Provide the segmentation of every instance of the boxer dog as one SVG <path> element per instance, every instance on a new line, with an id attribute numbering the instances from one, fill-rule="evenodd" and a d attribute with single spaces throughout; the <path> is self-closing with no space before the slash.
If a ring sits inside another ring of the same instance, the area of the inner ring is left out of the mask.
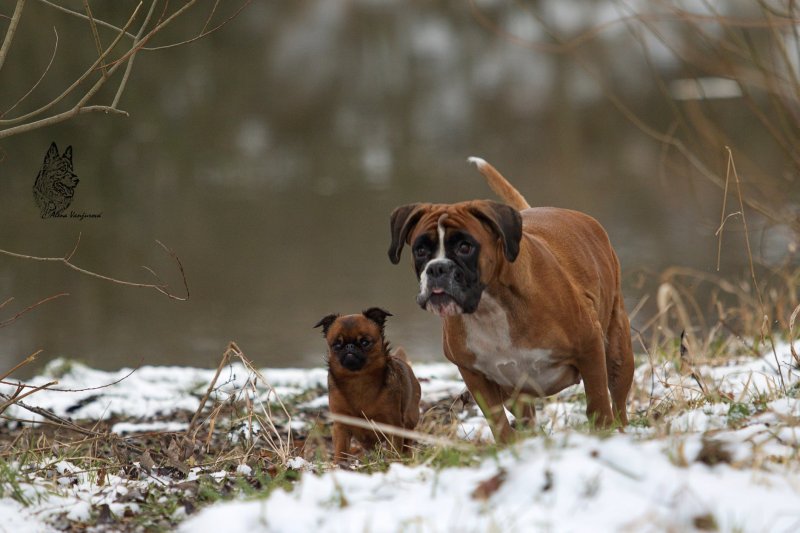
<path id="1" fill-rule="evenodd" d="M 384 335 L 384 324 L 390 313 L 378 308 L 370 308 L 362 313 L 344 316 L 333 314 L 325 316 L 314 327 L 321 327 L 329 347 L 328 354 L 328 364 L 329 410 L 333 413 L 362 418 L 411 430 L 418 424 L 421 392 L 419 383 L 407 361 L 404 351 L 400 349 L 390 356 L 389 344 Z M 366 450 L 373 447 L 380 441 L 375 430 L 350 426 L 334 421 L 333 429 L 334 460 L 340 463 L 350 452 L 351 437 L 355 437 Z M 410 440 L 391 435 L 388 439 L 397 452 L 407 452 L 410 448 Z"/>
<path id="2" fill-rule="evenodd" d="M 527 201 L 495 168 L 480 158 L 469 158 L 505 203 L 481 200 L 449 204 L 416 203 L 395 208 L 391 216 L 391 243 L 388 253 L 393 264 L 399 263 L 403 247 L 408 243 L 419 284 L 418 305 L 443 318 L 443 345 L 445 357 L 457 365 L 466 385 L 479 404 L 491 427 L 497 442 L 509 442 L 511 429 L 503 408 L 507 407 L 532 422 L 535 418 L 534 397 L 549 396 L 583 380 L 587 399 L 587 415 L 594 426 L 627 425 L 626 400 L 632 381 L 634 364 L 629 326 L 621 292 L 619 261 L 602 226 L 588 215 L 567 209 L 530 207 Z"/>

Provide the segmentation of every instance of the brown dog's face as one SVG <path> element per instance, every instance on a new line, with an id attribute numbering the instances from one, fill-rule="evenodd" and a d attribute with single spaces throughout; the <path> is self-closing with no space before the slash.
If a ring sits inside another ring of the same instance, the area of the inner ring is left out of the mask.
<path id="1" fill-rule="evenodd" d="M 417 302 L 422 308 L 441 316 L 451 316 L 463 313 L 472 313 L 477 309 L 483 290 L 493 277 L 500 261 L 514 262 L 518 253 L 522 232 L 521 217 L 516 210 L 507 205 L 488 201 L 473 201 L 456 204 L 413 204 L 395 209 L 391 218 L 392 241 L 389 251 L 390 260 L 397 264 L 404 244 L 411 244 L 415 271 L 420 284 Z"/>
<path id="2" fill-rule="evenodd" d="M 391 316 L 388 312 L 378 308 L 371 308 L 360 314 L 341 316 L 331 314 L 323 318 L 313 327 L 322 327 L 329 349 L 329 364 L 332 369 L 342 368 L 348 371 L 356 372 L 376 366 L 382 366 L 385 362 L 387 349 L 383 334 L 386 317 Z"/>

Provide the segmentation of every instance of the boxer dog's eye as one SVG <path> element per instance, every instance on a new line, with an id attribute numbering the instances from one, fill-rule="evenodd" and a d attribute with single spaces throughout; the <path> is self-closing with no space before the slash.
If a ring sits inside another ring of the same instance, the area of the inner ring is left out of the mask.
<path id="1" fill-rule="evenodd" d="M 414 254 L 417 258 L 422 259 L 423 259 L 429 255 L 429 253 L 426 247 L 423 246 L 419 246 L 414 249 Z"/>
<path id="2" fill-rule="evenodd" d="M 461 243 L 460 243 L 457 249 L 457 251 L 460 255 L 464 255 L 465 256 L 471 254 L 474 248 L 474 246 L 470 243 L 465 241 Z"/>

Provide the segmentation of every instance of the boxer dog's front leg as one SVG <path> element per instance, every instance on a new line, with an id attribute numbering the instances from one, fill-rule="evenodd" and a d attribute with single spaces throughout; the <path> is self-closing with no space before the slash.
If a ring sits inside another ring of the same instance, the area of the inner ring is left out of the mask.
<path id="1" fill-rule="evenodd" d="M 512 431 L 504 410 L 505 394 L 498 385 L 488 380 L 481 374 L 462 367 L 458 368 L 468 389 L 478 404 L 489 424 L 496 442 L 500 444 L 509 443 L 512 439 Z"/>

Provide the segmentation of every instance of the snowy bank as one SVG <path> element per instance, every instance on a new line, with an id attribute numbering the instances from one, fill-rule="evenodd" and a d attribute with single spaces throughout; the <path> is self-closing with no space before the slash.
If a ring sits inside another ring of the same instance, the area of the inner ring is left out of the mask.
<path id="1" fill-rule="evenodd" d="M 668 362 L 638 366 L 629 406 L 632 424 L 624 434 L 598 435 L 586 433 L 582 387 L 576 386 L 540 403 L 537 434 L 495 454 L 487 444 L 470 445 L 463 454 L 472 466 L 448 466 L 434 462 L 421 445 L 419 458 L 378 468 L 337 468 L 308 447 L 267 472 L 277 480 L 286 472 L 296 472 L 266 497 L 236 489 L 239 482 L 259 487 L 256 469 L 264 471 L 257 436 L 235 467 L 214 464 L 156 465 L 149 455 L 133 456 L 130 465 L 101 473 L 55 451 L 34 464 L 19 464 L 25 457 L 7 459 L 0 477 L 0 531 L 47 531 L 67 525 L 111 531 L 158 501 L 164 501 L 167 528 L 177 524 L 183 532 L 364 531 L 534 531 L 629 530 L 642 531 L 716 529 L 723 531 L 796 531 L 800 527 L 800 382 L 788 344 L 761 357 L 732 358 L 694 368 L 694 374 L 682 374 Z M 41 390 L 24 401 L 74 421 L 107 423 L 108 435 L 150 435 L 153 443 L 163 435 L 182 435 L 213 378 L 215 370 L 150 366 L 106 372 L 59 360 L 29 383 L 39 386 L 58 378 L 58 390 Z M 322 423 L 327 405 L 325 369 L 267 369 L 260 372 L 264 382 L 239 363 L 225 366 L 211 396 L 221 406 L 229 399 L 244 398 L 249 404 L 274 402 L 279 396 L 293 414 L 280 428 L 302 439 Z M 492 440 L 485 421 L 469 398 L 454 366 L 445 363 L 413 366 L 422 383 L 424 419 L 434 417 L 432 425 L 420 427 L 458 445 L 459 439 Z M 203 507 L 197 496 L 204 490 L 229 494 L 226 500 Z M 5 414 L 34 422 L 34 432 L 43 418 L 14 405 Z M 222 440 L 237 445 L 220 417 L 209 432 L 223 434 Z M 446 433 L 435 412 L 450 412 L 451 426 Z M 8 436 L 20 425 L 6 420 L 1 427 Z"/>

